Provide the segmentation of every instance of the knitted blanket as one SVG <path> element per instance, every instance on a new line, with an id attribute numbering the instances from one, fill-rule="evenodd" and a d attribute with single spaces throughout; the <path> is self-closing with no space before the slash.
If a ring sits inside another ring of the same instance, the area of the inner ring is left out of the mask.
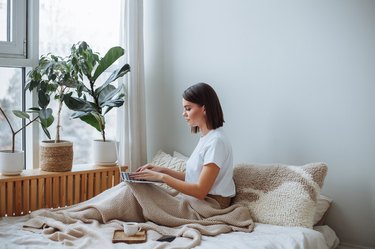
<path id="1" fill-rule="evenodd" d="M 43 209 L 33 212 L 30 219 L 23 226 L 25 230 L 42 233 L 50 239 L 56 241 L 60 241 L 63 245 L 78 248 L 109 248 L 114 230 L 121 229 L 123 221 L 132 221 L 139 222 L 142 228 L 147 231 L 147 242 L 143 244 L 141 248 L 191 248 L 200 244 L 201 235 L 213 236 L 234 231 L 252 232 L 254 225 L 248 208 L 238 205 L 233 205 L 225 209 L 221 209 L 218 203 L 212 198 L 201 200 L 159 187 L 153 184 L 134 184 L 120 183 L 120 184 L 87 201 L 68 207 L 57 209 Z M 165 234 L 179 236 L 172 242 L 155 242 L 157 238 Z"/>

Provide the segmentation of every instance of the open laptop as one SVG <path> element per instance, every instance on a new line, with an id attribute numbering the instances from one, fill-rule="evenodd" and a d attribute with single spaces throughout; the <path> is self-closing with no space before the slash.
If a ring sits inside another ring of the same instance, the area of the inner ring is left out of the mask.
<path id="1" fill-rule="evenodd" d="M 137 179 L 139 180 L 137 180 L 131 179 L 128 172 L 120 172 L 121 181 L 132 183 L 162 183 L 160 182 L 156 181 L 142 180 Z"/>

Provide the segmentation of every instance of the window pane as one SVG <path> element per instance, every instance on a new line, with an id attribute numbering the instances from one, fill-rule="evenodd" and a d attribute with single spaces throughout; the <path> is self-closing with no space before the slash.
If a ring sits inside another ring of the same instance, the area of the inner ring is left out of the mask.
<path id="1" fill-rule="evenodd" d="M 40 44 L 39 50 L 41 55 L 51 53 L 65 57 L 70 53 L 70 49 L 72 45 L 80 41 L 86 41 L 94 51 L 99 52 L 102 57 L 108 49 L 114 46 L 118 46 L 120 40 L 121 0 L 97 1 L 82 0 L 78 1 L 74 0 L 40 0 Z M 60 135 L 62 140 L 71 140 L 74 144 L 74 163 L 87 163 L 91 162 L 91 144 L 93 139 L 100 139 L 101 135 L 96 129 L 78 119 L 72 120 L 70 118 L 71 113 L 65 105 L 62 110 L 61 121 L 62 130 Z M 116 109 L 112 109 L 106 116 L 106 139 L 115 139 L 116 129 Z M 56 122 L 50 130 L 53 140 L 55 137 L 55 130 Z M 57 105 L 55 102 L 54 114 L 56 121 Z M 41 136 L 44 136 L 44 132 L 40 132 Z"/>
<path id="2" fill-rule="evenodd" d="M 18 68 L 6 68 L 0 67 L 1 82 L 0 83 L 0 106 L 5 112 L 12 125 L 14 130 L 18 130 L 22 124 L 22 120 L 18 118 L 13 115 L 12 110 L 22 110 L 22 104 L 20 100 L 22 97 L 22 69 Z M 12 134 L 8 124 L 2 114 L 0 114 L 0 150 L 11 149 L 12 141 Z M 22 134 L 21 132 L 16 135 L 16 150 L 22 150 Z"/>
<path id="3" fill-rule="evenodd" d="M 9 23 L 8 20 L 8 8 L 10 7 L 8 3 L 8 0 L 0 0 L 0 41 L 9 41 L 8 32 L 9 31 L 8 28 Z"/>

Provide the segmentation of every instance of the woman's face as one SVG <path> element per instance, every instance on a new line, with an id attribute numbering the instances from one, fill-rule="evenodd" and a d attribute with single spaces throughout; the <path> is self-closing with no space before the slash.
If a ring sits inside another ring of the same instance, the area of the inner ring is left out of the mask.
<path id="1" fill-rule="evenodd" d="M 201 128 L 206 123 L 205 116 L 205 110 L 204 106 L 201 106 L 197 104 L 190 102 L 184 99 L 182 100 L 183 110 L 184 110 L 182 114 L 185 119 L 190 126 L 193 127 L 197 127 L 197 126 Z"/>

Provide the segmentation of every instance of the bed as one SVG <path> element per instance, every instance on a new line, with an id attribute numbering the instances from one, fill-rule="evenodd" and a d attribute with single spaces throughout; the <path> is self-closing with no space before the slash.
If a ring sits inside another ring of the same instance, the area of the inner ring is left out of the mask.
<path id="1" fill-rule="evenodd" d="M 85 231 L 79 231 L 85 236 L 74 236 L 74 229 L 62 232 L 73 235 L 59 239 L 59 233 L 55 233 L 52 237 L 48 235 L 48 231 L 43 235 L 38 231 L 24 230 L 22 225 L 30 219 L 30 214 L 22 216 L 10 217 L 4 217 L 0 219 L 0 248 L 65 248 L 71 246 L 83 248 L 214 248 L 258 248 L 262 249 L 277 248 L 333 249 L 338 246 L 339 240 L 334 231 L 328 226 L 324 224 L 324 218 L 332 200 L 320 196 L 320 190 L 328 167 L 323 163 L 315 163 L 301 166 L 292 166 L 275 164 L 271 165 L 236 165 L 234 178 L 236 182 L 237 194 L 233 200 L 233 204 L 240 204 L 249 208 L 255 224 L 254 230 L 250 233 L 240 232 L 223 233 L 216 236 L 202 236 L 196 231 L 184 237 L 179 237 L 170 244 L 155 241 L 161 234 L 151 230 L 147 231 L 148 241 L 141 244 L 112 243 L 112 237 L 115 229 L 121 229 L 122 221 L 114 220 L 105 224 L 94 222 L 85 225 Z M 184 160 L 180 158 L 170 156 L 160 151 L 154 158 L 152 163 L 176 169 L 183 170 Z"/>
<path id="2" fill-rule="evenodd" d="M 226 248 L 248 248 L 271 249 L 335 249 L 338 245 L 339 241 L 333 230 L 328 225 L 317 226 L 312 229 L 296 227 L 288 227 L 256 223 L 254 231 L 251 233 L 235 232 L 218 235 L 213 237 L 207 236 L 203 236 L 200 245 L 194 248 L 201 249 Z M 22 230 L 22 223 L 28 220 L 26 215 L 21 217 L 5 217 L 0 222 L 0 248 L 57 248 L 67 248 L 60 242 L 56 242 L 38 234 Z M 103 237 L 96 239 L 101 240 L 100 246 L 96 247 L 95 240 L 90 241 L 88 236 L 86 241 L 82 242 L 83 247 L 88 248 L 155 248 L 163 243 L 150 241 L 149 242 L 140 244 L 112 243 L 111 229 L 106 229 L 104 224 L 96 224 L 98 228 L 103 230 Z M 179 238 L 179 243 L 184 244 L 185 239 Z"/>

